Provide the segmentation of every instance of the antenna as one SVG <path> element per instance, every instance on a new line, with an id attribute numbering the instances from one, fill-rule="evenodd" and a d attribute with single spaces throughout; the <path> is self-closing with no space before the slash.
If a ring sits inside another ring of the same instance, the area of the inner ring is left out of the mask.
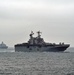
<path id="1" fill-rule="evenodd" d="M 39 39 L 41 35 L 39 34 L 43 33 L 39 31 L 37 32 L 38 34 Z"/>

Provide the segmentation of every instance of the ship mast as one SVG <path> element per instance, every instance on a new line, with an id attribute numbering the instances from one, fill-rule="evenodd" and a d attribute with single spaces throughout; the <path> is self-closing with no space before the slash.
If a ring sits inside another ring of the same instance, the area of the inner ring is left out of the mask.
<path id="1" fill-rule="evenodd" d="M 31 32 L 30 37 L 30 39 L 32 39 L 34 34 L 32 30 Z"/>
<path id="2" fill-rule="evenodd" d="M 37 32 L 38 34 L 38 38 L 40 38 L 42 36 L 39 34 L 43 33 L 39 31 Z"/>
<path id="3" fill-rule="evenodd" d="M 30 36 L 29 42 L 28 40 L 28 43 L 33 44 L 34 37 L 33 36 L 34 34 L 32 30 L 29 36 Z"/>

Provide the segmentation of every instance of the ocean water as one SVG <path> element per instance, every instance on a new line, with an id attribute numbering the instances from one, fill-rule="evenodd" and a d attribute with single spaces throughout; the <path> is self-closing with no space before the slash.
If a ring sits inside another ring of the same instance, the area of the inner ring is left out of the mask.
<path id="1" fill-rule="evenodd" d="M 74 50 L 73 52 L 74 48 L 71 48 L 66 51 L 64 52 L 15 52 L 14 49 L 10 49 L 4 50 L 0 49 L 0 75 L 74 75 Z"/>

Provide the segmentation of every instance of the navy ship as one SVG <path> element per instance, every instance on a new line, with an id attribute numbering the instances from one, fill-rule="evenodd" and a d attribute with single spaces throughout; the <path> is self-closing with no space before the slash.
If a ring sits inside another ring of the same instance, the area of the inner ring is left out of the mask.
<path id="1" fill-rule="evenodd" d="M 0 49 L 7 49 L 8 47 L 9 46 L 5 46 L 7 45 L 2 42 L 0 45 Z"/>
<path id="2" fill-rule="evenodd" d="M 34 34 L 32 30 L 30 36 L 29 34 L 30 38 L 28 41 L 28 42 L 20 44 L 16 44 L 15 47 L 15 52 L 62 52 L 66 50 L 70 45 L 71 44 L 58 43 L 60 44 L 50 43 L 46 43 L 42 37 L 41 39 L 41 32 L 39 31 L 37 32 L 38 36 L 37 37 L 33 37 Z"/>

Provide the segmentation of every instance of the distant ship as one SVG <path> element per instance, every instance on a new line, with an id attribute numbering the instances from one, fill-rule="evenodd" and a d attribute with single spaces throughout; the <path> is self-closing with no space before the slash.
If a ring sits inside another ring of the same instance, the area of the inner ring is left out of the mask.
<path id="1" fill-rule="evenodd" d="M 8 47 L 9 46 L 5 46 L 7 45 L 2 42 L 0 45 L 0 49 L 7 49 Z"/>
<path id="2" fill-rule="evenodd" d="M 41 39 L 41 32 L 39 31 L 37 32 L 38 36 L 37 37 L 33 37 L 34 34 L 33 31 L 31 31 L 30 38 L 28 42 L 20 44 L 16 44 L 15 47 L 15 52 L 62 52 L 66 50 L 70 45 L 71 44 L 58 43 L 60 44 L 50 43 L 46 43 L 42 37 Z"/>

